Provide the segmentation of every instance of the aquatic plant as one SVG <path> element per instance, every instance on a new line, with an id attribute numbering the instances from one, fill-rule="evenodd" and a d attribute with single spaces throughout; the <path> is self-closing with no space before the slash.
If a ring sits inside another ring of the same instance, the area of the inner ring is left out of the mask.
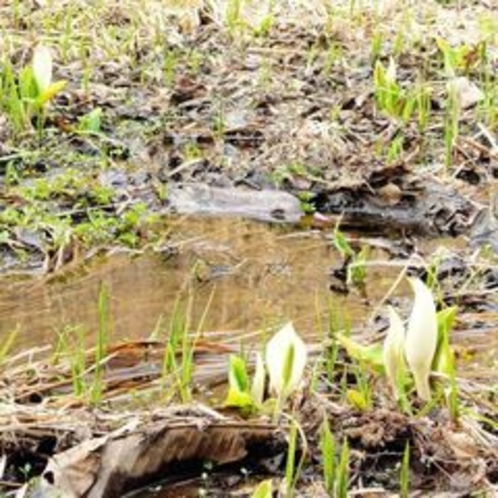
<path id="1" fill-rule="evenodd" d="M 306 346 L 293 327 L 292 323 L 288 323 L 277 332 L 266 345 L 265 360 L 261 353 L 256 353 L 256 367 L 252 383 L 250 383 L 247 371 L 247 364 L 245 359 L 236 355 L 230 355 L 228 377 L 229 383 L 229 389 L 225 402 L 225 406 L 236 407 L 246 412 L 261 409 L 264 402 L 266 375 L 268 373 L 270 388 L 271 393 L 276 397 L 274 416 L 278 416 L 284 402 L 298 387 L 302 379 L 307 360 L 307 350 Z M 273 403 L 275 398 L 270 399 Z"/>
<path id="2" fill-rule="evenodd" d="M 387 377 L 398 399 L 403 392 L 403 387 L 405 383 L 405 358 L 413 376 L 417 393 L 420 398 L 426 401 L 431 400 L 431 391 L 429 383 L 429 379 L 438 341 L 438 321 L 432 292 L 419 278 L 410 278 L 409 281 L 415 294 L 414 303 L 407 327 L 406 333 L 401 319 L 393 308 L 389 308 L 389 316 L 390 324 L 383 348 L 383 359 Z"/>

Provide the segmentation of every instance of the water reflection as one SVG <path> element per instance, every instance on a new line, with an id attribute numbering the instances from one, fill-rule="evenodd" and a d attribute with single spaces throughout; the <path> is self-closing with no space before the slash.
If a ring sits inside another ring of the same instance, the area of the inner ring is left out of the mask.
<path id="1" fill-rule="evenodd" d="M 343 308 L 358 323 L 370 308 L 366 300 L 354 293 L 347 297 L 334 295 L 329 291 L 331 267 L 340 265 L 340 258 L 325 233 L 292 231 L 289 227 L 273 226 L 233 219 L 196 219 L 177 224 L 168 246 L 162 252 L 134 257 L 122 254 L 92 264 L 79 273 L 47 283 L 40 280 L 5 283 L 0 291 L 0 334 L 4 335 L 14 328 L 19 327 L 20 344 L 25 347 L 53 342 L 57 332 L 67 324 L 83 326 L 90 338 L 98 327 L 97 304 L 100 284 L 104 283 L 110 289 L 113 339 L 135 339 L 147 337 L 155 328 L 160 317 L 169 317 L 179 296 L 190 288 L 194 297 L 194 324 L 199 320 L 211 296 L 212 300 L 204 327 L 208 331 L 229 331 L 243 333 L 280 319 L 293 319 L 305 334 L 316 329 L 317 299 L 324 310 L 327 299 L 332 298 L 336 307 Z M 369 276 L 370 286 L 369 295 L 373 304 L 385 293 L 398 269 L 386 273 L 383 269 L 371 269 Z"/>

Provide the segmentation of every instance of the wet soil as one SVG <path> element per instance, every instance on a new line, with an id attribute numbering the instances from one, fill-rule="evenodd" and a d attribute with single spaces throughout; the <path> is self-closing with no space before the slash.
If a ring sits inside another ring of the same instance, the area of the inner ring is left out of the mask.
<path id="1" fill-rule="evenodd" d="M 440 36 L 467 46 L 468 60 L 455 70 L 471 81 L 485 81 L 490 100 L 495 97 L 497 58 L 493 35 L 489 35 L 486 58 L 477 57 L 481 34 L 476 24 L 494 13 L 484 2 L 461 9 L 429 2 L 423 10 L 407 13 L 383 4 L 378 12 L 367 8 L 345 18 L 340 6 L 320 21 L 312 12 L 288 11 L 278 4 L 270 29 L 262 34 L 241 22 L 227 28 L 221 21 L 223 11 L 193 3 L 186 20 L 175 9 L 158 5 L 151 22 L 145 9 L 135 20 L 123 6 L 96 8 L 95 15 L 105 20 L 106 40 L 93 37 L 94 47 L 81 55 L 79 31 L 86 26 L 85 18 L 66 6 L 41 8 L 36 2 L 25 2 L 16 9 L 2 6 L 2 27 L 10 43 L 6 55 L 16 71 L 30 62 L 30 33 L 41 32 L 47 38 L 64 31 L 64 19 L 72 19 L 63 46 L 54 46 L 55 79 L 65 79 L 68 85 L 49 107 L 42 139 L 29 128 L 19 135 L 5 116 L 1 123 L 0 180 L 2 190 L 0 264 L 5 271 L 40 268 L 48 272 L 99 247 L 113 245 L 142 246 L 155 237 L 146 228 L 151 214 L 167 211 L 229 213 L 289 222 L 298 218 L 295 201 L 283 209 L 261 190 L 282 189 L 299 199 L 303 209 L 343 217 L 344 222 L 359 229 L 418 233 L 426 235 L 480 234 L 479 242 L 497 245 L 493 203 L 498 165 L 493 136 L 496 120 L 492 105 L 473 104 L 460 110 L 458 135 L 448 155 L 445 126 L 448 77 L 436 35 L 428 29 L 434 18 L 456 19 L 451 31 L 440 25 Z M 379 109 L 373 80 L 376 62 L 387 64 L 395 56 L 400 83 L 408 92 L 421 82 L 430 89 L 426 126 L 417 125 L 416 115 L 408 123 Z M 78 119 L 99 107 L 103 112 L 100 132 L 88 135 L 78 132 Z M 181 182 L 203 190 L 180 196 L 174 184 Z M 265 13 L 248 8 L 242 13 L 254 22 L 263 22 Z M 221 187 L 240 188 L 221 200 L 212 192 Z M 374 37 L 379 37 L 380 45 L 372 54 Z M 397 36 L 398 30 L 406 31 L 406 38 Z M 131 50 L 123 40 L 133 40 Z"/>

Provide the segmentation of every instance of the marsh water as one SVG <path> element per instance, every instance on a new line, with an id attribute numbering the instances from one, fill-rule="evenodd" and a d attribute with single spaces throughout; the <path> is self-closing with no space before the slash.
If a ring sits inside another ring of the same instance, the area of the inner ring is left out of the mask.
<path id="1" fill-rule="evenodd" d="M 118 253 L 67 269 L 51 277 L 5 279 L 0 289 L 0 336 L 5 337 L 13 330 L 17 330 L 16 349 L 22 349 L 53 344 L 64 327 L 82 327 L 90 346 L 98 328 L 98 297 L 102 284 L 109 290 L 110 306 L 111 341 L 141 340 L 166 330 L 176 302 L 190 295 L 192 300 L 192 326 L 197 327 L 200 322 L 205 333 L 217 337 L 222 335 L 224 341 L 238 341 L 246 337 L 253 337 L 266 326 L 291 319 L 302 335 L 313 341 L 326 327 L 326 322 L 333 314 L 359 331 L 366 327 L 379 307 L 406 262 L 398 261 L 382 249 L 389 241 L 373 238 L 365 241 L 370 247 L 365 285 L 362 291 L 353 288 L 347 293 L 339 292 L 340 283 L 334 276 L 334 270 L 341 269 L 342 259 L 333 243 L 332 231 L 303 229 L 285 225 L 260 223 L 234 218 L 171 218 L 163 244 L 143 254 Z M 485 327 L 476 332 L 477 341 L 467 334 L 460 334 L 459 340 L 472 344 L 492 359 L 498 337 L 498 332 Z M 402 283 L 393 295 L 393 299 L 406 307 L 409 291 Z"/>
<path id="2" fill-rule="evenodd" d="M 341 259 L 329 236 L 322 232 L 295 230 L 287 226 L 271 225 L 231 218 L 212 219 L 211 218 L 175 220 L 171 235 L 160 250 L 139 255 L 122 253 L 96 260 L 48 280 L 44 278 L 17 279 L 4 282 L 0 290 L 0 334 L 4 335 L 17 327 L 19 344 L 26 347 L 51 343 L 57 332 L 67 326 L 83 326 L 91 338 L 98 324 L 98 295 L 102 283 L 109 289 L 113 340 L 135 340 L 148 337 L 160 323 L 171 316 L 176 302 L 189 288 L 193 299 L 193 323 L 197 324 L 203 314 L 207 315 L 203 327 L 207 331 L 223 331 L 235 334 L 244 334 L 279 320 L 291 319 L 306 333 L 316 329 L 317 307 L 323 310 L 329 301 L 358 322 L 388 289 L 399 269 L 372 268 L 365 296 L 353 291 L 347 297 L 330 292 L 332 282 L 331 271 L 341 265 Z M 375 251 L 378 257 L 382 257 L 382 251 Z"/>

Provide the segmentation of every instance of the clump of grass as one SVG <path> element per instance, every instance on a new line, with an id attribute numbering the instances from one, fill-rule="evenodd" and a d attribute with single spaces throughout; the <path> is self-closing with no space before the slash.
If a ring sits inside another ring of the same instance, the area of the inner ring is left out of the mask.
<path id="1" fill-rule="evenodd" d="M 325 490 L 328 496 L 335 498 L 347 498 L 349 487 L 349 446 L 346 439 L 342 442 L 339 455 L 337 455 L 337 445 L 329 424 L 328 420 L 324 419 L 320 432 L 320 445 L 322 458 L 323 474 Z"/>
<path id="2" fill-rule="evenodd" d="M 213 299 L 215 290 L 212 291 L 204 309 L 194 334 L 191 336 L 194 293 L 189 289 L 186 304 L 178 298 L 174 306 L 170 321 L 169 332 L 164 351 L 162 367 L 161 384 L 163 393 L 169 397 L 176 394 L 183 403 L 192 400 L 192 381 L 195 365 L 194 355 L 197 342 L 202 335 L 204 324 Z M 171 377 L 173 381 L 173 389 L 170 381 Z"/>

